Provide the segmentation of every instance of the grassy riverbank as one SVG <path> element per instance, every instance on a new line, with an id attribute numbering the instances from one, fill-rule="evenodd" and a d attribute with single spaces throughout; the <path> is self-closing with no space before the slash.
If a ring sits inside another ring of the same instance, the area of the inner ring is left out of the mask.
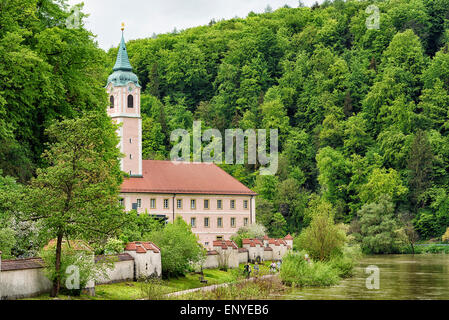
<path id="1" fill-rule="evenodd" d="M 402 248 L 400 253 L 403 254 L 449 254 L 449 244 L 419 244 L 414 246 L 413 251 L 410 245 Z"/>
<path id="2" fill-rule="evenodd" d="M 290 289 L 284 285 L 278 277 L 276 276 L 267 279 L 257 278 L 252 281 L 241 281 L 232 283 L 226 286 L 220 287 L 206 292 L 200 291 L 179 296 L 176 298 L 183 300 L 260 300 L 269 299 L 287 293 Z"/>
<path id="3" fill-rule="evenodd" d="M 207 269 L 203 270 L 204 278 L 208 283 L 201 283 L 199 279 L 200 275 L 196 273 L 189 273 L 184 277 L 174 278 L 158 281 L 153 283 L 143 282 L 125 282 L 101 285 L 97 285 L 95 289 L 96 293 L 94 297 L 82 294 L 81 296 L 69 296 L 62 294 L 55 299 L 66 300 L 130 300 L 154 298 L 155 299 L 161 298 L 165 294 L 217 284 L 232 283 L 244 278 L 243 271 L 244 266 L 243 264 L 237 269 L 229 269 L 225 271 L 217 269 Z M 259 275 L 265 275 L 269 273 L 269 266 L 270 262 L 264 262 L 260 267 L 260 271 Z M 37 297 L 26 299 L 29 300 L 53 300 L 48 294 L 44 294 Z M 255 265 L 251 265 L 253 270 Z"/>

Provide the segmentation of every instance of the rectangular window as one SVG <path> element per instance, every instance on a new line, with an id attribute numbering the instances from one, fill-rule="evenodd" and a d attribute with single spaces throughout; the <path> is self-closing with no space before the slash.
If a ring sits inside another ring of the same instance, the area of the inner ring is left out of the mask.
<path id="1" fill-rule="evenodd" d="M 123 207 L 124 207 L 124 199 L 119 199 L 119 205 Z"/>
<path id="2" fill-rule="evenodd" d="M 207 217 L 205 218 L 204 219 L 204 227 L 207 227 L 208 229 L 209 225 L 209 218 Z"/>
<path id="3" fill-rule="evenodd" d="M 169 199 L 164 199 L 164 209 L 169 209 Z"/>
<path id="4" fill-rule="evenodd" d="M 209 200 L 204 200 L 204 209 L 209 209 Z"/>
<path id="5" fill-rule="evenodd" d="M 217 218 L 217 227 L 222 228 L 223 227 L 222 218 L 220 217 L 221 218 Z"/>
<path id="6" fill-rule="evenodd" d="M 151 199 L 150 202 L 150 207 L 151 209 L 155 209 L 156 207 L 156 199 Z"/>
<path id="7" fill-rule="evenodd" d="M 236 227 L 236 218 L 232 217 L 231 220 L 231 227 L 234 228 Z"/>
<path id="8" fill-rule="evenodd" d="M 191 200 L 191 209 L 196 209 L 196 200 L 192 199 Z"/>
<path id="9" fill-rule="evenodd" d="M 244 209 L 248 209 L 248 200 L 244 200 L 243 205 Z"/>
<path id="10" fill-rule="evenodd" d="M 224 239 L 223 236 L 218 236 L 217 235 L 216 240 L 221 241 Z"/>
<path id="11" fill-rule="evenodd" d="M 177 199 L 177 209 L 182 209 L 182 199 Z"/>
<path id="12" fill-rule="evenodd" d="M 191 224 L 192 228 L 196 227 L 196 218 L 191 218 Z"/>
<path id="13" fill-rule="evenodd" d="M 217 200 L 217 209 L 222 209 L 222 200 Z"/>
<path id="14" fill-rule="evenodd" d="M 244 226 L 248 226 L 248 218 L 244 218 Z"/>
<path id="15" fill-rule="evenodd" d="M 137 199 L 137 207 L 140 208 L 142 207 L 142 203 L 141 199 Z"/>
<path id="16" fill-rule="evenodd" d="M 231 209 L 235 209 L 235 200 L 230 200 L 230 207 Z"/>

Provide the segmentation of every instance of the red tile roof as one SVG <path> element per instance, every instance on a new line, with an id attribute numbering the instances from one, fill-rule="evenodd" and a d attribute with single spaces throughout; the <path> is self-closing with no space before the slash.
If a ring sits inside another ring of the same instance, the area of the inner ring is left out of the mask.
<path id="1" fill-rule="evenodd" d="M 136 252 L 139 253 L 146 253 L 147 251 L 144 247 L 140 246 L 137 246 Z"/>
<path id="2" fill-rule="evenodd" d="M 125 180 L 121 187 L 121 192 L 126 193 L 140 192 L 143 193 L 173 193 L 196 194 L 245 195 L 256 195 L 256 193 L 249 189 L 236 179 L 214 164 L 207 163 L 179 162 L 152 160 L 143 160 L 142 164 L 143 178 L 132 177 Z"/>
<path id="3" fill-rule="evenodd" d="M 217 241 L 213 241 L 213 247 L 220 247 L 225 250 L 226 250 L 229 248 L 234 249 L 238 249 L 238 247 L 235 243 L 234 241 L 228 240 L 224 241 L 220 240 L 215 240 Z"/>
<path id="4" fill-rule="evenodd" d="M 293 237 L 289 234 L 283 239 L 286 240 L 293 240 Z"/>
<path id="5" fill-rule="evenodd" d="M 160 253 L 160 249 L 154 243 L 150 242 L 131 242 L 127 244 L 125 248 L 125 251 L 135 251 L 138 253 L 146 253 L 148 249 L 148 251 L 152 251 L 155 253 Z"/>
<path id="6" fill-rule="evenodd" d="M 136 244 L 132 242 L 131 242 L 127 244 L 125 248 L 126 251 L 135 251 L 137 248 Z"/>
<path id="7" fill-rule="evenodd" d="M 261 242 L 259 239 L 243 239 L 242 242 L 242 244 L 248 244 L 252 247 L 255 247 L 256 245 L 263 246 L 262 240 Z"/>

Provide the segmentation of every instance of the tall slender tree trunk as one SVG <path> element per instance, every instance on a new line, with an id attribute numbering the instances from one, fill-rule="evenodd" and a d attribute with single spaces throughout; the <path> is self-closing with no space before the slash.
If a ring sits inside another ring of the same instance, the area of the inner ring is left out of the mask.
<path id="1" fill-rule="evenodd" d="M 50 295 L 51 297 L 55 297 L 59 294 L 60 286 L 60 279 L 61 257 L 62 245 L 63 235 L 62 231 L 58 232 L 57 240 L 56 249 L 55 270 L 56 276 L 54 280 L 53 281 L 53 286 Z"/>

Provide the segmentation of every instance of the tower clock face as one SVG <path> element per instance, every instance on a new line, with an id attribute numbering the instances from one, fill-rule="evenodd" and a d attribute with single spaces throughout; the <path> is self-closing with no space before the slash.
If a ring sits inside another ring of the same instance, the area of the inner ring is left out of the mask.
<path id="1" fill-rule="evenodd" d="M 132 92 L 133 90 L 133 88 L 131 86 L 128 88 L 129 92 Z"/>

